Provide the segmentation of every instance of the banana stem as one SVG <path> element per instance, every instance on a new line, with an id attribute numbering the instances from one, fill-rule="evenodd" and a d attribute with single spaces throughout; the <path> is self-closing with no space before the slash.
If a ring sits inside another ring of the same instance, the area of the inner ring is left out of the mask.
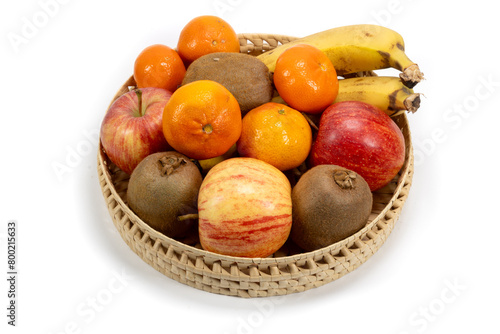
<path id="1" fill-rule="evenodd" d="M 404 102 L 405 108 L 410 112 L 415 113 L 418 109 L 420 106 L 420 95 L 422 95 L 418 93 L 414 93 L 410 95 L 404 100 Z"/>
<path id="2" fill-rule="evenodd" d="M 402 73 L 400 73 L 400 77 L 402 80 L 405 86 L 409 87 L 407 88 L 412 88 L 417 84 L 424 79 L 424 75 L 420 70 L 417 64 L 413 64 L 404 69 Z"/>

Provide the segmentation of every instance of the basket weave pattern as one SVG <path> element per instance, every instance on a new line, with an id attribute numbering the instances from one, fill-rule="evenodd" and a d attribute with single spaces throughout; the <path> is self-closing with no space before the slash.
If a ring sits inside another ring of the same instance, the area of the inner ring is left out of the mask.
<path id="1" fill-rule="evenodd" d="M 267 258 L 243 258 L 220 255 L 205 251 L 198 245 L 190 245 L 167 237 L 151 228 L 135 215 L 126 204 L 126 193 L 129 176 L 117 168 L 107 157 L 101 145 L 98 156 L 98 177 L 105 201 L 114 224 L 123 239 L 132 250 L 147 263 L 163 274 L 177 281 L 201 290 L 219 294 L 243 297 L 260 297 L 289 294 L 315 288 L 337 279 L 356 269 L 376 252 L 382 245 L 390 234 L 406 200 L 410 189 L 413 173 L 413 154 L 410 132 L 406 115 L 402 114 L 393 119 L 403 131 L 406 144 L 406 156 L 405 163 L 400 172 L 389 185 L 375 192 L 373 209 L 366 226 L 355 234 L 330 246 L 311 252 L 303 253 L 290 251 L 293 247 Z M 263 34 L 239 34 L 242 53 L 256 54 L 269 50 L 294 39 L 287 36 Z M 112 101 L 130 89 L 135 83 L 132 76 L 119 90 Z"/>

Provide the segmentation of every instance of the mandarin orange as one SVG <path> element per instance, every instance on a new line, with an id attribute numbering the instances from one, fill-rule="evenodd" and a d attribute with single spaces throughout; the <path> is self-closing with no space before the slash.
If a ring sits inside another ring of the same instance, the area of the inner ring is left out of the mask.
<path id="1" fill-rule="evenodd" d="M 241 156 L 256 158 L 270 164 L 283 171 L 295 168 L 302 164 L 306 160 L 312 145 L 312 132 L 309 124 L 305 117 L 298 111 L 283 104 L 273 102 L 269 102 L 262 105 L 249 111 L 243 118 L 241 136 L 237 143 L 237 150 Z"/>
<path id="2" fill-rule="evenodd" d="M 139 54 L 134 63 L 134 78 L 138 88 L 153 87 L 166 89 L 173 93 L 181 83 L 186 73 L 186 69 L 178 53 L 173 49 L 165 45 L 159 44 L 155 44 L 147 47 Z"/>
<path id="3" fill-rule="evenodd" d="M 191 158 L 200 160 L 217 157 L 227 152 L 237 141 L 240 136 L 242 121 L 240 107 L 234 96 L 223 86 L 215 81 L 207 80 L 200 80 L 182 86 L 174 92 L 164 109 L 163 118 L 163 133 L 168 143 L 177 151 Z"/>
<path id="4" fill-rule="evenodd" d="M 205 15 L 196 17 L 187 23 L 181 31 L 178 41 L 177 48 L 179 54 L 185 63 L 187 65 L 202 56 L 210 53 L 219 52 L 240 52 L 239 38 L 236 33 L 229 23 L 219 17 L 210 15 Z"/>
<path id="5" fill-rule="evenodd" d="M 323 51 L 313 46 L 305 44 L 298 44 L 286 50 L 278 57 L 273 78 L 276 89 L 285 102 L 293 108 L 303 112 L 314 114 L 320 113 L 327 107 L 332 104 L 338 93 L 338 89 L 339 85 L 336 71 L 332 63 Z"/>

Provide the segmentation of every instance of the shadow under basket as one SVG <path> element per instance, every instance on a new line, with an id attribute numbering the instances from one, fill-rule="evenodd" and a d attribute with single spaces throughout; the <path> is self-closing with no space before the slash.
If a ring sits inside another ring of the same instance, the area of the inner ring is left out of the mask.
<path id="1" fill-rule="evenodd" d="M 401 129 L 405 139 L 405 163 L 400 171 L 390 184 L 373 193 L 373 209 L 365 227 L 349 237 L 327 247 L 311 252 L 303 252 L 289 240 L 279 251 L 267 258 L 248 258 L 225 256 L 203 250 L 198 243 L 184 242 L 167 237 L 153 229 L 140 219 L 126 204 L 126 194 L 129 176 L 114 165 L 109 159 L 100 144 L 98 156 L 98 176 L 103 195 L 114 225 L 127 245 L 141 258 L 155 269 L 170 278 L 192 287 L 212 293 L 243 297 L 260 297 L 289 294 L 303 291 L 320 286 L 338 279 L 357 268 L 374 254 L 383 244 L 391 232 L 400 214 L 410 190 L 413 173 L 413 152 L 407 116 L 402 113 L 392 118 Z M 290 41 L 296 38 L 281 35 L 259 34 L 239 34 L 241 52 L 256 55 Z M 111 102 L 135 86 L 134 78 L 130 77 L 121 87 Z"/>

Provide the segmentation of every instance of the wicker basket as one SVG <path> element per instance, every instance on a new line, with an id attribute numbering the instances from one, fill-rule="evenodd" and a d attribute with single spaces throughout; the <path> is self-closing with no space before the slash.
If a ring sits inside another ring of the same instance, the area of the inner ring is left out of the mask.
<path id="1" fill-rule="evenodd" d="M 98 176 L 103 195 L 110 214 L 117 229 L 128 246 L 147 263 L 160 272 L 177 281 L 201 290 L 219 294 L 243 297 L 257 297 L 289 294 L 314 288 L 335 280 L 356 269 L 378 250 L 391 232 L 406 200 L 410 189 L 413 172 L 413 153 L 407 117 L 404 113 L 393 118 L 404 134 L 406 145 L 406 157 L 404 165 L 399 173 L 389 185 L 375 192 L 373 209 L 366 226 L 355 234 L 330 246 L 311 252 L 303 252 L 289 240 L 284 247 L 269 258 L 245 258 L 225 256 L 205 251 L 197 244 L 187 240 L 181 241 L 172 239 L 152 229 L 133 213 L 126 203 L 126 193 L 129 176 L 117 168 L 108 158 L 100 145 L 98 156 Z M 255 55 L 295 39 L 287 36 L 263 34 L 240 34 L 241 52 Z M 121 87 L 112 102 L 136 84 L 131 76 Z"/>

